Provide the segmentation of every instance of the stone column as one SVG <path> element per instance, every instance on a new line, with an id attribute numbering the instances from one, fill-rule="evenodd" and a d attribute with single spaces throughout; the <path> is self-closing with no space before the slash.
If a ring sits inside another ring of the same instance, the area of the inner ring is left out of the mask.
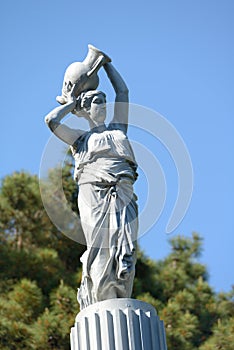
<path id="1" fill-rule="evenodd" d="M 122 298 L 124 299 L 111 299 L 96 303 L 84 309 L 77 315 L 75 324 L 71 331 L 71 350 L 167 350 L 165 334 L 163 323 L 158 317 L 155 309 L 150 304 L 134 299 Z"/>

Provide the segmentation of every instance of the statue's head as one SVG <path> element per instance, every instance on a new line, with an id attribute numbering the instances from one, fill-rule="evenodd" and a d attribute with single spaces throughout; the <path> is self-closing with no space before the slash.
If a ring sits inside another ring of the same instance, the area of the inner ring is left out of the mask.
<path id="1" fill-rule="evenodd" d="M 88 119 L 91 119 L 95 124 L 98 123 L 104 123 L 104 122 L 106 118 L 106 96 L 102 91 L 94 90 L 91 90 L 84 92 L 79 96 L 77 100 L 77 104 L 76 109 L 72 112 L 78 116 L 84 117 Z"/>

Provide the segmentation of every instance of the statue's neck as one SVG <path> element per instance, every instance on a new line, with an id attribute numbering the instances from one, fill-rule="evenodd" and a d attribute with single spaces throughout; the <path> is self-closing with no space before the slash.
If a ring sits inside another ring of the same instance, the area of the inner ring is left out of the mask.
<path id="1" fill-rule="evenodd" d="M 106 130 L 106 125 L 103 123 L 98 125 L 93 124 L 92 127 L 90 124 L 90 131 L 93 132 L 98 132 L 98 133 L 102 132 Z"/>

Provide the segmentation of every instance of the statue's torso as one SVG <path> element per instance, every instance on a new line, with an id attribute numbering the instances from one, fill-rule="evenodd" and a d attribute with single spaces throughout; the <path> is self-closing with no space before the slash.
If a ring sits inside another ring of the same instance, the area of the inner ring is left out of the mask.
<path id="1" fill-rule="evenodd" d="M 133 151 L 129 141 L 125 133 L 119 129 L 112 129 L 109 127 L 99 133 L 95 130 L 83 134 L 72 147 L 72 151 L 75 161 L 75 167 L 74 178 L 80 184 L 86 182 L 96 182 L 103 181 L 112 182 L 121 177 L 125 176 L 131 178 L 134 183 L 137 176 L 136 171 L 137 166 Z"/>

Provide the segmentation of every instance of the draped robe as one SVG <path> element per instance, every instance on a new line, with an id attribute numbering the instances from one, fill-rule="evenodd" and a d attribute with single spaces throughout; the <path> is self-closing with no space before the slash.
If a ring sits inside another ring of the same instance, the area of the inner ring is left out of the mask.
<path id="1" fill-rule="evenodd" d="M 136 202 L 137 198 L 133 190 L 133 185 L 137 177 L 137 166 L 131 146 L 125 133 L 114 125 L 102 126 L 85 133 L 79 138 L 71 148 L 75 161 L 75 168 L 74 177 L 79 186 L 78 203 L 82 228 L 86 239 L 87 249 L 81 258 L 83 266 L 82 279 L 78 294 L 78 300 L 82 309 L 96 302 L 113 298 L 126 298 L 131 296 L 133 281 L 135 272 L 136 252 L 136 243 L 138 228 L 138 208 Z"/>

